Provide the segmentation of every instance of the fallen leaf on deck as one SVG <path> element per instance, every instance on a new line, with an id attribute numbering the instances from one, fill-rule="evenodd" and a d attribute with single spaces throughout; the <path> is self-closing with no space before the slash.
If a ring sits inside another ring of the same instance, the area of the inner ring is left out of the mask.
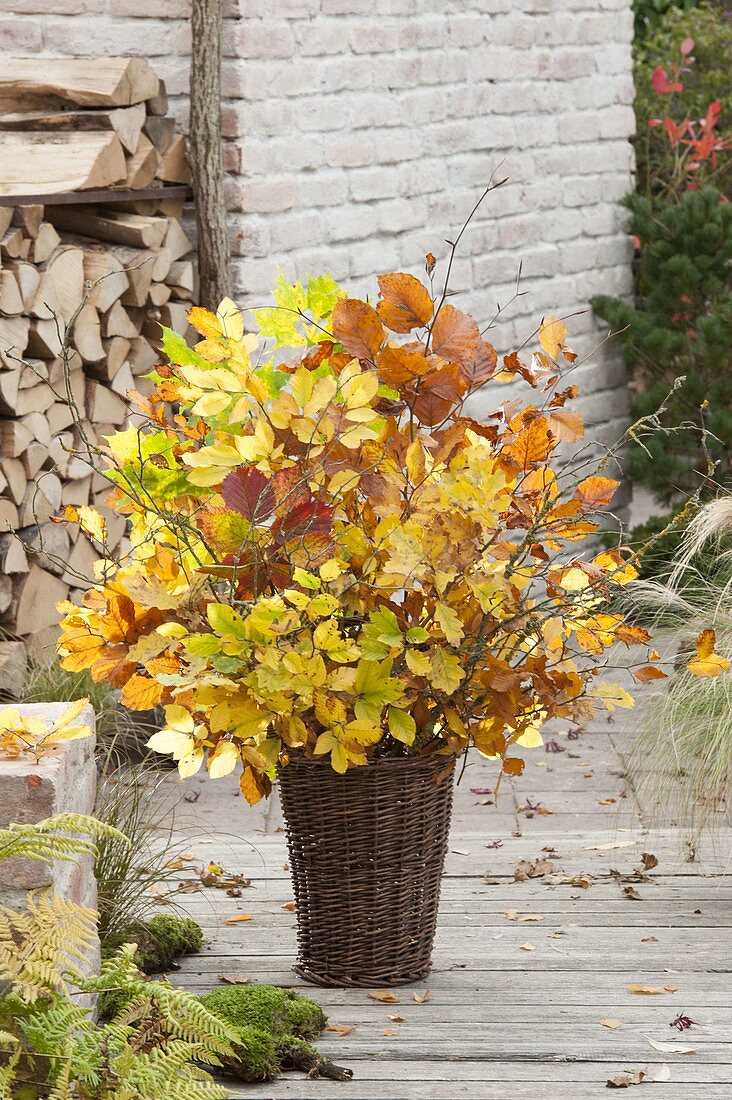
<path id="1" fill-rule="evenodd" d="M 492 793 L 492 789 L 487 787 L 481 787 L 477 788 L 470 788 L 470 793 L 477 795 L 487 795 Z"/>
<path id="2" fill-rule="evenodd" d="M 229 918 L 224 922 L 228 925 L 231 925 L 243 922 L 247 922 L 253 919 L 250 914 L 239 914 Z"/>
<path id="3" fill-rule="evenodd" d="M 281 904 L 281 909 L 287 911 L 292 912 L 296 912 L 296 904 L 293 900 L 282 905 Z"/>
<path id="4" fill-rule="evenodd" d="M 664 990 L 668 992 L 676 992 L 678 988 L 678 987 L 669 984 L 665 984 L 663 987 Z"/>
<path id="5" fill-rule="evenodd" d="M 647 1076 L 647 1070 L 643 1069 L 644 1070 L 630 1071 L 616 1077 L 609 1079 L 606 1083 L 606 1088 L 626 1088 L 636 1085 L 640 1085 Z"/>
<path id="6" fill-rule="evenodd" d="M 454 849 L 454 848 L 449 850 L 454 854 L 457 854 L 462 856 L 466 856 L 470 855 L 470 850 Z"/>
<path id="7" fill-rule="evenodd" d="M 529 923 L 534 922 L 540 922 L 544 921 L 545 917 L 544 915 L 536 914 L 524 914 L 518 917 L 519 922 Z"/>
<path id="8" fill-rule="evenodd" d="M 663 993 L 668 987 L 654 987 L 635 984 L 630 984 L 627 988 L 629 992 L 644 995 L 658 995 Z"/>
<path id="9" fill-rule="evenodd" d="M 385 1036 L 389 1036 L 390 1037 L 395 1036 L 399 1033 L 398 1029 L 392 1028 L 388 1028 L 390 1029 L 386 1029 L 381 1033 Z"/>
<path id="10" fill-rule="evenodd" d="M 615 841 L 600 845 L 584 846 L 582 850 L 585 851 L 601 851 L 621 849 L 627 847 L 637 844 L 635 840 L 624 840 L 622 841 Z"/>
<path id="11" fill-rule="evenodd" d="M 650 1083 L 663 1083 L 671 1080 L 671 1072 L 669 1066 L 666 1064 L 662 1064 L 656 1074 L 650 1079 Z"/>
<path id="12" fill-rule="evenodd" d="M 427 990 L 422 993 L 417 992 L 413 993 L 413 1000 L 417 1003 L 424 1003 L 430 1001 L 432 994 L 431 990 Z"/>
<path id="13" fill-rule="evenodd" d="M 642 897 L 633 886 L 626 886 L 623 890 L 624 896 L 631 900 L 641 901 L 644 899 Z"/>
<path id="14" fill-rule="evenodd" d="M 621 1028 L 622 1024 L 620 1020 L 612 1018 L 604 1018 L 600 1020 L 600 1024 L 605 1027 L 611 1029 L 616 1029 Z"/>
<path id="15" fill-rule="evenodd" d="M 610 805 L 615 804 L 616 800 L 615 798 L 607 798 L 598 801 L 600 805 Z"/>
<path id="16" fill-rule="evenodd" d="M 547 877 L 544 880 L 545 884 L 550 886 L 561 885 L 569 885 L 583 889 L 587 889 L 596 882 L 593 876 L 584 872 L 577 875 L 570 875 L 560 872 Z"/>
<path id="17" fill-rule="evenodd" d="M 483 845 L 487 848 L 491 849 L 495 849 L 500 848 L 503 844 L 503 840 L 494 840 Z"/>
<path id="18" fill-rule="evenodd" d="M 394 993 L 389 990 L 376 990 L 368 994 L 368 998 L 384 1003 L 399 1003 L 399 998 Z"/>
<path id="19" fill-rule="evenodd" d="M 334 1032 L 340 1036 L 347 1036 L 355 1030 L 355 1025 L 350 1025 L 335 1024 L 331 1025 L 327 1025 L 326 1031 Z"/>
<path id="20" fill-rule="evenodd" d="M 675 1019 L 670 1022 L 669 1026 L 677 1028 L 681 1032 L 694 1026 L 698 1026 L 698 1022 L 694 1021 L 689 1017 L 683 1013 L 679 1013 Z"/>
<path id="21" fill-rule="evenodd" d="M 533 862 L 526 860 L 520 860 L 515 869 L 514 876 L 514 881 L 526 881 L 529 879 L 542 877 L 553 872 L 554 868 L 552 863 L 545 859 L 540 858 Z"/>
<path id="22" fill-rule="evenodd" d="M 231 974 L 226 974 L 222 973 L 218 975 L 219 980 L 225 984 L 232 985 L 247 985 L 252 983 L 252 979 L 248 977 Z"/>
<path id="23" fill-rule="evenodd" d="M 520 945 L 520 950 L 528 952 L 535 950 L 535 945 L 529 943 L 525 943 Z"/>
<path id="24" fill-rule="evenodd" d="M 659 942 L 657 937 L 653 935 L 649 936 L 643 937 L 640 942 L 644 943 L 653 942 Z"/>
<path id="25" fill-rule="evenodd" d="M 669 1053 L 687 1055 L 696 1053 L 694 1048 L 670 1041 L 656 1041 L 646 1036 L 647 1040 L 652 1047 L 656 1050 L 663 1053 Z"/>
<path id="26" fill-rule="evenodd" d="M 389 1015 L 389 1019 L 394 1022 L 405 1022 L 406 1018 L 400 1015 Z"/>
<path id="27" fill-rule="evenodd" d="M 513 921 L 517 919 L 518 913 L 516 909 L 512 908 L 505 912 L 505 916 L 507 920 Z"/>

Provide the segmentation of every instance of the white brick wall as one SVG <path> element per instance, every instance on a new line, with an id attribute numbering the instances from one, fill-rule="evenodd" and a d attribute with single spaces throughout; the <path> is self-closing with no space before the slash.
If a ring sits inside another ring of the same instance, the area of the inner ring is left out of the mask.
<path id="1" fill-rule="evenodd" d="M 374 285 L 366 278 L 391 267 L 420 271 L 425 251 L 441 255 L 494 168 L 511 183 L 488 198 L 463 242 L 451 285 L 486 320 L 512 295 L 519 261 L 523 262 L 525 296 L 512 304 L 493 334 L 500 351 L 525 337 L 544 310 L 561 315 L 584 309 L 591 294 L 630 291 L 630 254 L 617 201 L 629 190 L 633 155 L 628 140 L 634 128 L 630 50 L 632 19 L 630 0 L 228 0 L 225 35 L 224 108 L 228 197 L 237 289 L 242 303 L 263 302 L 279 265 L 293 278 L 326 269 L 358 290 Z M 62 55 L 142 53 L 166 80 L 178 118 L 185 124 L 190 0 L 27 0 L 5 0 L 12 10 L 0 18 L 0 45 L 8 52 Z M 589 415 L 614 426 L 626 409 L 621 374 L 604 351 L 581 371 Z M 569 322 L 576 345 L 586 353 L 599 337 L 589 311 Z"/>

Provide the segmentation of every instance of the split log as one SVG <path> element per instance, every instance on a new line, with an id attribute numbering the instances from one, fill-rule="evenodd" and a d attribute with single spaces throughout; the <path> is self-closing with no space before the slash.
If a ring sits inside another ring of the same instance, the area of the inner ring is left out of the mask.
<path id="1" fill-rule="evenodd" d="M 0 459 L 0 469 L 7 483 L 7 493 L 14 502 L 19 505 L 24 498 L 27 485 L 27 479 L 22 463 L 16 458 L 7 457 Z"/>
<path id="2" fill-rule="evenodd" d="M 37 265 L 42 263 L 49 258 L 60 243 L 60 238 L 53 225 L 48 222 L 44 222 L 40 227 L 32 245 L 29 256 L 33 263 Z"/>
<path id="3" fill-rule="evenodd" d="M 34 563 L 21 583 L 15 621 L 15 628 L 18 635 L 25 636 L 56 625 L 58 621 L 58 615 L 56 611 L 56 604 L 67 596 L 67 587 L 60 579 Z"/>
<path id="4" fill-rule="evenodd" d="M 104 359 L 105 349 L 101 339 L 101 329 L 99 315 L 95 307 L 88 302 L 79 311 L 74 323 L 71 338 L 73 345 L 85 363 L 97 363 Z"/>
<path id="5" fill-rule="evenodd" d="M 157 178 L 165 182 L 172 183 L 189 184 L 192 180 L 186 154 L 185 139 L 182 134 L 176 134 L 169 147 L 161 159 L 157 172 Z"/>
<path id="6" fill-rule="evenodd" d="M 0 498 L 0 531 L 4 532 L 17 530 L 19 526 L 19 514 L 18 509 L 13 502 L 5 498 Z"/>
<path id="7" fill-rule="evenodd" d="M 132 339 L 139 335 L 139 329 L 130 311 L 125 309 L 121 302 L 116 301 L 103 320 L 102 330 L 105 337 L 121 337 Z M 129 280 L 125 272 L 125 277 L 129 288 Z"/>
<path id="8" fill-rule="evenodd" d="M 35 299 L 30 311 L 33 316 L 42 320 L 59 319 L 68 324 L 82 303 L 84 296 L 84 253 L 79 247 L 67 246 L 58 249 L 48 262 L 42 272 Z"/>
<path id="9" fill-rule="evenodd" d="M 142 133 L 136 151 L 126 159 L 126 175 L 124 183 L 125 187 L 137 190 L 149 187 L 162 169 L 167 158 L 171 154 L 172 148 L 168 152 L 162 163 L 157 149 L 146 136 Z"/>
<path id="10" fill-rule="evenodd" d="M 125 106 L 152 100 L 161 94 L 161 83 L 148 63 L 140 57 L 124 58 L 73 59 L 25 58 L 5 58 L 0 73 L 0 101 L 9 102 L 11 111 L 30 101 L 49 98 L 84 106 Z M 149 107 L 150 113 L 160 113 Z"/>
<path id="11" fill-rule="evenodd" d="M 134 153 L 147 118 L 143 102 L 133 106 L 107 110 L 65 111 L 58 112 L 48 111 L 25 111 L 11 112 L 0 115 L 0 131 L 18 131 L 37 132 L 70 131 L 74 132 L 95 131 L 114 131 L 126 152 Z M 160 122 L 169 122 L 172 130 L 173 120 L 164 119 Z"/>
<path id="12" fill-rule="evenodd" d="M 88 302 L 104 314 L 111 309 L 129 287 L 129 280 L 120 260 L 112 253 L 98 246 L 89 246 L 83 249 L 84 261 L 84 276 L 86 281 L 95 285 L 88 298 Z"/>
<path id="13" fill-rule="evenodd" d="M 44 208 L 42 204 L 32 204 L 28 205 L 22 205 L 14 209 L 12 215 L 12 224 L 22 227 L 24 235 L 35 239 L 38 235 L 43 220 Z"/>
<path id="14" fill-rule="evenodd" d="M 90 380 L 87 384 L 87 408 L 88 414 L 92 421 L 99 425 L 106 424 L 117 426 L 123 425 L 130 411 L 126 402 L 116 393 L 97 382 Z"/>
<path id="15" fill-rule="evenodd" d="M 25 311 L 29 312 L 35 299 L 41 276 L 40 272 L 34 264 L 24 260 L 12 260 L 6 262 L 5 269 L 13 273 L 18 285 Z"/>
<path id="16" fill-rule="evenodd" d="M 6 534 L 0 537 L 0 569 L 5 575 L 24 574 L 30 570 L 23 542 L 13 534 Z"/>
<path id="17" fill-rule="evenodd" d="M 3 165 L 0 181 L 0 195 L 8 196 L 37 193 L 52 194 L 62 192 L 102 188 L 124 179 L 126 174 L 124 151 L 115 133 L 101 132 L 40 134 L 31 132 L 12 132 L 0 133 L 0 161 Z"/>
<path id="18" fill-rule="evenodd" d="M 17 279 L 12 270 L 7 268 L 0 271 L 0 313 L 6 316 L 15 316 L 23 313 L 24 304 Z"/>

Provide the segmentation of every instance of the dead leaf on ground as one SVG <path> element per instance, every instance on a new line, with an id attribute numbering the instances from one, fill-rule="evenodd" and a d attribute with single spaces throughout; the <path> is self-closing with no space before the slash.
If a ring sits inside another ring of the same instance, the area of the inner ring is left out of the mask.
<path id="1" fill-rule="evenodd" d="M 629 992 L 642 995 L 658 995 L 663 994 L 664 991 L 668 991 L 666 987 L 655 987 L 636 984 L 631 984 L 627 986 Z"/>
<path id="2" fill-rule="evenodd" d="M 671 1041 L 656 1041 L 646 1036 L 647 1040 L 654 1050 L 664 1053 L 668 1053 L 684 1055 L 696 1054 L 696 1050 L 692 1047 Z"/>
<path id="3" fill-rule="evenodd" d="M 657 1072 L 650 1080 L 651 1083 L 663 1083 L 671 1080 L 671 1072 L 669 1066 L 666 1064 L 662 1064 Z"/>
<path id="4" fill-rule="evenodd" d="M 533 862 L 526 860 L 520 860 L 515 869 L 514 876 L 514 880 L 518 882 L 540 877 L 550 874 L 554 871 L 554 866 L 548 859 L 539 858 Z"/>
<path id="5" fill-rule="evenodd" d="M 346 1036 L 352 1033 L 355 1029 L 355 1025 L 332 1024 L 327 1026 L 326 1030 L 337 1034 L 340 1036 Z"/>
<path id="6" fill-rule="evenodd" d="M 606 1083 L 607 1088 L 619 1089 L 641 1084 L 647 1078 L 647 1070 L 643 1069 L 634 1071 L 628 1071 L 613 1078 L 608 1079 Z"/>
<path id="7" fill-rule="evenodd" d="M 220 973 L 217 978 L 223 983 L 229 985 L 247 985 L 252 983 L 252 979 L 249 977 L 230 974 Z"/>
<path id="8" fill-rule="evenodd" d="M 296 912 L 296 904 L 294 901 L 290 901 L 281 905 L 280 909 L 290 912 Z"/>
<path id="9" fill-rule="evenodd" d="M 529 943 L 525 943 L 520 945 L 520 950 L 530 952 L 535 950 L 535 945 Z"/>
<path id="10" fill-rule="evenodd" d="M 640 942 L 644 943 L 653 942 L 659 942 L 657 936 L 652 935 L 642 938 Z"/>
<path id="11" fill-rule="evenodd" d="M 390 990 L 377 990 L 369 993 L 368 997 L 373 1000 L 383 1003 L 399 1003 L 399 998 Z"/>
<path id="12" fill-rule="evenodd" d="M 395 1028 L 388 1028 L 381 1033 L 385 1036 L 392 1037 L 398 1035 L 399 1031 Z"/>
<path id="13" fill-rule="evenodd" d="M 233 925 L 239 923 L 251 921 L 253 919 L 252 915 L 248 914 L 240 914 L 226 919 L 225 923 L 228 925 Z"/>
<path id="14" fill-rule="evenodd" d="M 414 992 L 413 995 L 413 1000 L 417 1003 L 424 1003 L 430 1001 L 432 994 L 431 990 L 427 990 L 422 993 Z"/>
<path id="15" fill-rule="evenodd" d="M 584 851 L 603 851 L 620 849 L 632 846 L 638 843 L 634 840 L 624 840 L 622 841 L 615 841 L 598 845 L 585 846 L 581 849 Z"/>
<path id="16" fill-rule="evenodd" d="M 544 878 L 544 883 L 549 886 L 562 885 L 568 885 L 582 889 L 586 889 L 595 884 L 595 878 L 588 873 L 584 872 L 574 875 L 559 872 Z"/>
<path id="17" fill-rule="evenodd" d="M 405 1022 L 406 1018 L 401 1015 L 389 1015 L 389 1019 L 394 1022 Z"/>
<path id="18" fill-rule="evenodd" d="M 642 901 L 643 899 L 636 889 L 632 886 L 625 886 L 623 889 L 624 896 L 630 900 L 638 901 Z"/>
<path id="19" fill-rule="evenodd" d="M 612 1029 L 617 1029 L 621 1027 L 622 1023 L 620 1020 L 612 1018 L 604 1018 L 599 1021 L 601 1025 L 607 1028 Z"/>

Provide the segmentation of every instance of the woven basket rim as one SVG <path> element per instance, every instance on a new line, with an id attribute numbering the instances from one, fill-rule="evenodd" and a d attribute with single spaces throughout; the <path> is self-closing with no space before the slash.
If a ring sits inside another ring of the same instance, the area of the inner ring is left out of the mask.
<path id="1" fill-rule="evenodd" d="M 442 754 L 438 752 L 422 754 L 415 756 L 383 756 L 368 758 L 366 765 L 357 765 L 342 774 L 334 771 L 331 767 L 327 757 L 308 757 L 301 753 L 291 752 L 287 765 L 278 763 L 277 767 L 278 773 L 284 770 L 293 764 L 322 768 L 327 767 L 338 778 L 342 778 L 377 767 L 394 767 L 398 766 L 414 768 L 423 767 L 429 764 L 438 763 L 445 767 L 456 762 L 454 754 Z"/>

